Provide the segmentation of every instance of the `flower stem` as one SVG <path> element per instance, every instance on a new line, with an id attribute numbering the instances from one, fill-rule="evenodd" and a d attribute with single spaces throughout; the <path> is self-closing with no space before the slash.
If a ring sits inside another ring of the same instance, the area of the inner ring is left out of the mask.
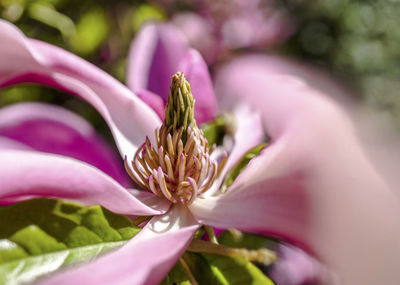
<path id="1" fill-rule="evenodd" d="M 132 222 L 137 226 L 139 226 L 144 222 L 150 219 L 151 218 L 153 217 L 151 216 L 141 216 L 137 218 Z"/>
<path id="2" fill-rule="evenodd" d="M 204 226 L 204 228 L 209 238 L 210 242 L 215 244 L 219 244 L 219 243 L 216 236 L 213 228 L 209 226 Z"/>
<path id="3" fill-rule="evenodd" d="M 183 257 L 179 259 L 179 261 L 182 267 L 188 276 L 189 279 L 191 284 L 194 285 L 198 285 L 198 283 L 195 278 L 193 274 L 190 269 L 189 265 L 187 263 L 184 259 L 184 257 Z"/>
<path id="4" fill-rule="evenodd" d="M 250 250 L 243 248 L 233 248 L 222 245 L 200 240 L 193 240 L 189 246 L 187 250 L 192 252 L 205 253 L 216 254 L 236 258 L 238 257 L 243 258 L 248 261 L 253 261 L 261 263 L 265 265 L 270 265 L 275 261 L 277 257 L 276 253 L 270 250 L 263 248 L 256 250 Z"/>

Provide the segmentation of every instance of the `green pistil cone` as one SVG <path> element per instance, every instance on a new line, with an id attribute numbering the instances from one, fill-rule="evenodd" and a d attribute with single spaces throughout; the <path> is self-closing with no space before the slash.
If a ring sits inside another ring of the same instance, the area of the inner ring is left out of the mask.
<path id="1" fill-rule="evenodd" d="M 183 126 L 184 133 L 186 133 L 188 126 L 197 127 L 197 125 L 194 116 L 194 107 L 195 101 L 192 94 L 190 84 L 185 78 L 183 73 L 179 72 L 172 76 L 172 80 L 168 98 L 165 111 L 165 119 L 164 123 L 167 127 L 171 127 L 169 132 L 172 134 Z"/>

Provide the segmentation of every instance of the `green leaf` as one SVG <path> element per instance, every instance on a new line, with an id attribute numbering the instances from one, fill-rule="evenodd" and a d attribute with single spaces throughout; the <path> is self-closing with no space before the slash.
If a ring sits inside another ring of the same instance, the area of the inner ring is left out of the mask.
<path id="1" fill-rule="evenodd" d="M 134 31 L 137 32 L 144 23 L 151 20 L 154 21 L 161 21 L 166 19 L 166 18 L 165 14 L 161 7 L 155 4 L 141 4 L 140 6 L 133 10 L 132 21 Z"/>
<path id="2" fill-rule="evenodd" d="M 240 258 L 232 258 L 218 255 L 201 253 L 187 253 L 184 254 L 183 258 L 189 267 L 191 272 L 196 280 L 199 284 L 220 285 L 240 285 L 244 284 L 261 285 L 274 285 L 273 281 L 263 274 L 261 270 L 252 263 Z M 183 285 L 189 283 L 189 278 L 187 274 L 180 263 L 179 261 L 166 277 L 161 284 L 166 285 L 179 284 Z"/>
<path id="3" fill-rule="evenodd" d="M 276 250 L 279 244 L 278 241 L 264 236 L 253 234 L 241 233 L 239 237 L 233 236 L 229 231 L 225 231 L 218 236 L 219 243 L 230 247 L 239 248 L 256 249 L 263 248 L 267 248 L 272 250 Z"/>
<path id="4" fill-rule="evenodd" d="M 118 248 L 140 231 L 128 218 L 113 213 L 100 206 L 85 207 L 80 205 L 49 199 L 34 199 L 6 206 L 0 207 L 0 217 L 7 217 L 0 219 L 0 284 L 20 284 L 33 281 L 40 276 L 53 272 L 65 266 L 93 259 L 107 251 Z"/>
<path id="5" fill-rule="evenodd" d="M 78 53 L 82 55 L 88 55 L 96 50 L 102 43 L 106 38 L 108 34 L 109 28 L 106 16 L 104 10 L 100 7 L 93 7 L 80 18 L 76 26 L 76 32 L 74 36 L 70 40 L 70 44 L 73 50 Z"/>
<path id="6" fill-rule="evenodd" d="M 226 134 L 227 123 L 224 117 L 222 116 L 215 118 L 213 121 L 202 124 L 201 127 L 205 137 L 206 137 L 210 146 L 214 144 L 219 145 L 221 145 L 224 137 Z"/>
<path id="7" fill-rule="evenodd" d="M 201 257 L 205 259 L 208 263 L 213 274 L 213 277 L 205 283 L 201 284 L 221 284 L 225 285 L 244 284 L 261 285 L 274 284 L 271 280 L 262 273 L 263 272 L 252 263 L 240 258 L 231 258 L 223 256 L 208 254 L 201 254 Z"/>

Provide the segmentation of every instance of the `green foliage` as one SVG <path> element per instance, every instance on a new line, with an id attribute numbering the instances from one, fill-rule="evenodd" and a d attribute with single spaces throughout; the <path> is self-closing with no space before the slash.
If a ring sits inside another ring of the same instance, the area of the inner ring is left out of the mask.
<path id="1" fill-rule="evenodd" d="M 185 253 L 183 259 L 188 266 L 193 276 L 199 284 L 222 285 L 256 284 L 264 285 L 275 284 L 267 277 L 252 263 L 239 258 L 231 258 L 219 255 L 200 253 Z M 165 285 L 180 284 L 190 284 L 189 277 L 179 261 L 166 277 L 161 284 Z"/>
<path id="2" fill-rule="evenodd" d="M 139 29 L 146 21 L 151 21 L 149 20 L 156 21 L 166 20 L 166 17 L 163 10 L 157 5 L 153 4 L 143 4 L 133 11 L 132 20 L 133 29 L 136 33 Z"/>
<path id="3" fill-rule="evenodd" d="M 68 16 L 57 11 L 55 7 L 49 2 L 41 1 L 37 1 L 28 6 L 28 12 L 30 17 L 46 25 L 56 29 L 62 34 L 65 39 L 69 38 L 73 36 L 75 32 L 75 26 L 73 21 Z"/>
<path id="4" fill-rule="evenodd" d="M 232 258 L 224 256 L 212 254 L 202 253 L 186 252 L 181 259 L 186 264 L 195 280 L 200 284 L 222 285 L 241 284 L 274 284 L 274 282 L 265 275 L 257 266 L 250 262 L 240 258 Z M 276 249 L 278 242 L 258 235 L 242 233 L 239 238 L 233 235 L 228 231 L 224 231 L 218 238 L 219 243 L 231 247 L 239 248 L 256 249 L 263 248 Z M 182 264 L 182 261 L 178 261 L 161 283 L 163 285 L 182 284 L 191 284 L 187 271 Z"/>
<path id="5" fill-rule="evenodd" d="M 222 284 L 220 285 L 244 284 L 261 285 L 274 284 L 271 280 L 262 273 L 262 271 L 253 264 L 243 259 L 237 258 L 231 258 L 222 256 L 207 254 L 201 254 L 201 257 L 209 264 L 212 274 L 206 282 L 200 284 Z"/>
<path id="6" fill-rule="evenodd" d="M 73 37 L 71 37 L 70 45 L 74 51 L 82 55 L 88 55 L 96 50 L 100 45 L 107 37 L 109 28 L 107 20 L 105 14 L 104 10 L 100 7 L 95 6 L 90 10 L 81 16 L 81 17 L 76 25 L 76 32 Z"/>
<path id="7" fill-rule="evenodd" d="M 278 245 L 278 241 L 271 239 L 265 237 L 260 235 L 241 233 L 240 236 L 236 236 L 232 235 L 230 231 L 225 231 L 220 235 L 218 237 L 218 241 L 222 244 L 230 247 L 239 248 L 256 249 L 263 248 L 267 248 L 272 250 L 276 250 Z"/>
<path id="8" fill-rule="evenodd" d="M 84 207 L 76 204 L 47 199 L 34 199 L 7 206 L 0 207 L 0 216 L 5 218 L 0 219 L 0 284 L 19 284 L 32 281 L 41 276 L 75 263 L 90 260 L 109 250 L 122 246 L 125 242 L 139 232 L 140 228 L 134 226 L 130 220 L 125 217 L 117 215 L 99 206 Z"/>
<path id="9" fill-rule="evenodd" d="M 223 140 L 223 138 L 226 133 L 226 123 L 225 118 L 221 116 L 216 118 L 212 121 L 201 125 L 201 128 L 210 145 L 216 144 L 217 145 L 221 145 Z"/>
<path id="10" fill-rule="evenodd" d="M 351 92 L 351 95 L 361 95 L 365 102 L 375 108 L 382 110 L 384 115 L 394 119 L 398 128 L 400 124 L 400 101 L 398 96 L 400 71 L 400 34 L 398 28 L 400 24 L 400 6 L 398 1 L 384 0 L 365 1 L 355 0 L 318 0 L 312 1 L 300 0 L 298 1 L 288 1 L 288 9 L 296 12 L 292 14 L 297 20 L 298 28 L 289 41 L 285 43 L 284 48 L 295 56 L 317 63 L 346 79 L 352 87 L 356 87 L 358 92 Z"/>

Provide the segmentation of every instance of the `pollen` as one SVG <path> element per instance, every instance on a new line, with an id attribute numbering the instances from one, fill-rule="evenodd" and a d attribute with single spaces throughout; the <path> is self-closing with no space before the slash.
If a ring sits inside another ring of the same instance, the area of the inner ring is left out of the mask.
<path id="1" fill-rule="evenodd" d="M 217 161 L 210 156 L 216 147 L 209 147 L 208 142 L 203 133 L 198 127 L 194 118 L 194 101 L 189 84 L 182 73 L 178 73 L 173 76 L 165 113 L 165 119 L 162 125 L 155 132 L 156 144 L 152 145 L 148 137 L 135 154 L 130 164 L 125 157 L 125 167 L 131 178 L 141 187 L 152 192 L 156 195 L 164 197 L 173 203 L 179 203 L 190 205 L 196 197 L 200 196 L 210 188 L 220 173 L 226 161 L 225 155 L 218 167 Z"/>

